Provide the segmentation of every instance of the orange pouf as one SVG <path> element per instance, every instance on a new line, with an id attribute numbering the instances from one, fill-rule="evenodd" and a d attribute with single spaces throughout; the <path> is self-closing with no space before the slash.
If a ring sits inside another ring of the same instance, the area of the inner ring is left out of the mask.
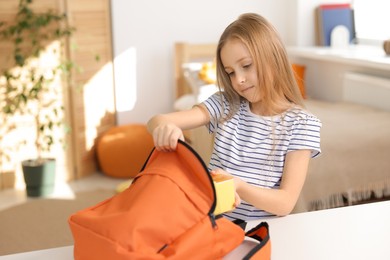
<path id="1" fill-rule="evenodd" d="M 132 124 L 130 125 L 116 126 L 104 133 L 98 140 L 96 150 L 97 148 L 97 155 L 99 164 L 102 172 L 108 176 L 122 178 L 131 178 L 138 174 L 154 146 L 152 136 L 149 134 L 145 125 L 137 124 Z"/>

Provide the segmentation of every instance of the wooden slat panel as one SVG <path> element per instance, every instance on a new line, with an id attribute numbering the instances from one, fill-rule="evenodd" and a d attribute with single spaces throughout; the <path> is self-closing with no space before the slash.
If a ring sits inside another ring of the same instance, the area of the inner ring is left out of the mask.
<path id="1" fill-rule="evenodd" d="M 38 12 L 41 10 L 46 10 L 50 9 L 54 10 L 58 10 L 60 1 L 56 0 L 57 1 L 51 0 L 34 0 L 31 6 L 33 10 L 34 10 Z M 18 10 L 19 0 L 1 0 L 0 3 L 0 8 L 1 20 L 3 20 L 3 13 L 8 14 L 10 13 L 13 14 Z"/>
<path id="2" fill-rule="evenodd" d="M 72 83 L 67 89 L 64 99 L 67 119 L 70 123 L 72 130 L 70 144 L 67 152 L 69 172 L 68 180 L 91 174 L 97 170 L 97 164 L 95 158 L 94 143 L 96 138 L 111 127 L 116 124 L 114 96 L 114 90 L 112 60 L 110 4 L 110 0 L 34 0 L 33 9 L 37 11 L 49 9 L 67 11 L 69 25 L 76 27 L 76 31 L 68 45 L 68 56 L 82 69 L 82 73 L 73 73 Z M 10 21 L 16 15 L 19 0 L 0 0 L 0 21 Z M 0 70 L 12 65 L 12 44 L 0 42 Z"/>
<path id="3" fill-rule="evenodd" d="M 109 11 L 110 4 L 108 0 L 69 0 L 68 3 L 68 7 L 72 12 L 73 13 L 81 12 L 87 14 L 91 12 L 97 11 L 102 12 Z M 107 16 L 105 16 L 106 18 L 107 20 Z"/>
<path id="4" fill-rule="evenodd" d="M 116 124 L 114 96 L 114 90 L 112 60 L 111 32 L 110 17 L 110 5 L 109 0 L 68 0 L 67 5 L 70 25 L 76 27 L 76 31 L 73 36 L 71 44 L 77 46 L 70 50 L 70 55 L 75 62 L 82 68 L 82 74 L 75 74 L 73 78 L 75 83 L 71 92 L 73 108 L 72 108 L 74 131 L 75 131 L 73 139 L 76 165 L 77 178 L 88 175 L 96 171 L 97 167 L 95 151 L 95 142 L 99 135 L 111 127 Z M 77 89 L 77 85 L 83 85 L 82 91 Z M 99 57 L 98 61 L 94 58 Z"/>
<path id="5" fill-rule="evenodd" d="M 0 0 L 0 20 L 12 24 L 18 10 L 19 0 Z M 72 167 L 68 155 L 72 151 L 66 150 L 58 149 L 55 155 L 57 160 L 57 174 L 59 174 L 61 179 L 68 179 L 67 175 Z M 1 41 L 0 44 L 0 70 L 9 69 L 14 66 L 13 57 L 12 58 L 14 48 L 13 43 Z M 35 12 L 39 13 L 44 12 L 50 9 L 54 11 L 63 11 L 64 3 L 65 0 L 34 0 L 31 7 Z M 24 156 L 32 154 L 33 157 L 34 155 L 31 144 L 22 149 L 24 150 L 17 152 L 24 155 L 23 158 L 17 158 L 20 159 L 26 159 Z M 25 129 L 19 126 L 18 131 L 24 131 L 22 134 L 32 138 L 30 129 Z M 22 181 L 21 171 L 19 172 L 20 167 L 16 167 L 18 181 Z M 63 93 L 63 101 L 66 107 L 67 102 L 67 98 L 66 93 Z M 66 89 L 66 84 L 64 81 L 64 89 Z M 32 140 L 28 140 L 29 143 L 34 141 Z"/>

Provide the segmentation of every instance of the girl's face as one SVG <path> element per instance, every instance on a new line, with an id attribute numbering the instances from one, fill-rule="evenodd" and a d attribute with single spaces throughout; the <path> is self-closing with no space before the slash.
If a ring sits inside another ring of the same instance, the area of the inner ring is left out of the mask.
<path id="1" fill-rule="evenodd" d="M 241 96 L 247 100 L 252 104 L 260 101 L 259 82 L 257 74 L 257 69 L 255 64 L 247 48 L 240 40 L 236 39 L 231 39 L 233 40 L 228 40 L 222 48 L 220 53 L 223 66 L 231 81 L 231 83 L 235 91 Z"/>

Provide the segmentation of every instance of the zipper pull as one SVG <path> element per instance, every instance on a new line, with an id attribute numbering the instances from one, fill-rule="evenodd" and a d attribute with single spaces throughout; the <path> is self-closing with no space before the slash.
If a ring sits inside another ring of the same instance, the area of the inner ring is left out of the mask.
<path id="1" fill-rule="evenodd" d="M 218 227 L 216 223 L 215 215 L 213 213 L 209 213 L 210 222 L 211 222 L 213 229 L 217 229 Z"/>

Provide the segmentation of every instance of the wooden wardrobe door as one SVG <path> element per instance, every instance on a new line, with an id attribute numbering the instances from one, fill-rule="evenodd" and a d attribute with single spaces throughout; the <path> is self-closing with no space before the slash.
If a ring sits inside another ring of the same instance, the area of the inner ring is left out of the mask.
<path id="1" fill-rule="evenodd" d="M 69 88 L 69 112 L 72 124 L 72 144 L 71 153 L 74 176 L 69 176 L 69 179 L 82 177 L 94 173 L 98 169 L 95 153 L 95 144 L 96 140 L 100 134 L 116 124 L 112 45 L 111 40 L 112 36 L 111 29 L 110 4 L 110 0 L 66 0 L 66 7 L 69 18 L 69 24 L 77 29 L 70 41 L 68 48 L 68 53 L 73 61 L 80 67 L 80 71 L 72 74 L 72 81 Z"/>

